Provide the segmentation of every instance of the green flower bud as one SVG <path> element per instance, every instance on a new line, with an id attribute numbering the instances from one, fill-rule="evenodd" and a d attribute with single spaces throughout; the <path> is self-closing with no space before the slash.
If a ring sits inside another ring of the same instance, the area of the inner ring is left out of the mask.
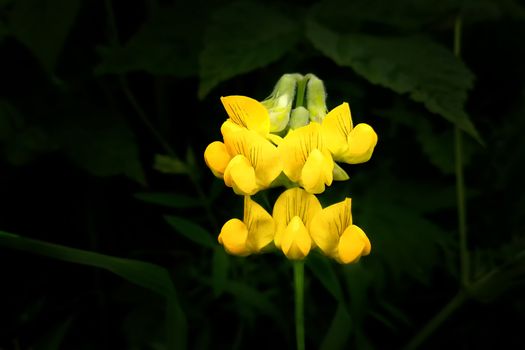
<path id="1" fill-rule="evenodd" d="M 300 106 L 292 110 L 290 119 L 289 124 L 288 123 L 290 129 L 296 129 L 305 125 L 309 124 L 309 119 L 310 114 L 308 110 L 304 107 Z"/>
<path id="2" fill-rule="evenodd" d="M 308 80 L 306 88 L 306 106 L 310 114 L 310 120 L 316 122 L 321 123 L 327 113 L 326 100 L 326 94 L 324 84 L 321 80 L 314 75 L 310 73 L 305 76 Z"/>
<path id="3" fill-rule="evenodd" d="M 296 74 L 284 74 L 279 80 L 275 86 L 273 91 L 269 97 L 262 102 L 269 112 L 270 118 L 270 131 L 275 133 L 283 131 L 289 123 L 290 115 L 294 101 L 297 88 L 297 82 L 304 77 L 300 74 L 294 73 Z"/>

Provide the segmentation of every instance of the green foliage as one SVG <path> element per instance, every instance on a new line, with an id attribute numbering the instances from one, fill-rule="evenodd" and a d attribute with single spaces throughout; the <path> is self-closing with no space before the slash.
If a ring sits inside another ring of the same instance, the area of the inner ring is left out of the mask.
<path id="1" fill-rule="evenodd" d="M 28 47 L 39 61 L 42 66 L 49 74 L 53 74 L 61 51 L 70 29 L 80 8 L 81 0 L 64 1 L 58 0 L 18 0 L 14 2 L 12 11 L 9 17 L 9 21 L 10 33 Z"/>
<path id="2" fill-rule="evenodd" d="M 298 25 L 295 21 L 282 15 L 279 10 L 254 2 L 236 2 L 225 6 L 212 14 L 204 39 L 204 47 L 199 57 L 200 67 L 200 79 L 199 96 L 203 97 L 222 81 L 267 65 L 277 60 L 286 54 L 295 45 L 299 38 Z"/>
<path id="3" fill-rule="evenodd" d="M 314 46 L 341 66 L 350 67 L 372 83 L 387 87 L 401 94 L 408 93 L 414 101 L 423 103 L 428 110 L 439 115 L 456 124 L 476 139 L 480 140 L 478 133 L 464 110 L 464 106 L 467 96 L 467 91 L 472 87 L 473 75 L 449 50 L 424 37 L 416 36 L 394 37 L 385 37 L 363 34 L 339 34 L 313 21 L 308 21 L 307 34 Z"/>
<path id="4" fill-rule="evenodd" d="M 142 71 L 156 75 L 171 75 L 179 77 L 185 77 L 196 75 L 198 70 L 198 60 L 196 47 L 199 47 L 202 35 L 203 26 L 188 26 L 187 18 L 192 18 L 197 12 L 202 13 L 202 4 L 198 1 L 193 1 L 189 4 L 179 5 L 167 8 L 157 9 L 135 34 L 121 47 L 100 47 L 102 61 L 95 69 L 96 74 L 106 74 L 110 73 L 119 74 L 135 71 Z M 205 18 L 201 16 L 200 21 L 204 22 Z"/>
<path id="5" fill-rule="evenodd" d="M 105 269 L 131 282 L 148 289 L 166 298 L 166 335 L 170 346 L 177 346 L 181 348 L 185 345 L 186 329 L 186 322 L 177 300 L 174 287 L 168 273 L 164 268 L 145 262 L 114 257 L 92 252 L 26 238 L 0 231 L 0 246 L 44 256 L 64 261 Z"/>
<path id="6" fill-rule="evenodd" d="M 200 207 L 204 204 L 201 201 L 193 197 L 188 196 L 175 193 L 150 193 L 144 192 L 146 193 L 135 193 L 134 197 L 145 202 L 173 208 L 189 208 Z"/>
<path id="7" fill-rule="evenodd" d="M 214 248 L 216 244 L 209 233 L 209 232 L 204 229 L 200 226 L 196 224 L 191 221 L 184 219 L 180 217 L 172 216 L 166 216 L 164 217 L 168 224 L 172 227 L 179 233 L 190 240 L 198 244 L 208 248 Z"/>

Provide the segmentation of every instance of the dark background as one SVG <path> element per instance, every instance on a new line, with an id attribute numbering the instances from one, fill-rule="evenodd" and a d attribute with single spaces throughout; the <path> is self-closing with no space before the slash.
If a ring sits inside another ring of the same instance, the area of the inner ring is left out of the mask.
<path id="1" fill-rule="evenodd" d="M 371 161 L 361 165 L 343 165 L 352 180 L 332 185 L 320 198 L 324 206 L 352 196 L 354 222 L 365 230 L 372 243 L 372 254 L 354 265 L 340 266 L 313 253 L 306 262 L 306 348 L 337 349 L 397 349 L 420 337 L 424 349 L 524 348 L 525 204 L 523 170 L 525 159 L 525 7 L 519 1 L 410 1 L 323 1 L 295 2 L 167 1 L 1 0 L 0 11 L 0 230 L 0 349 L 199 349 L 294 348 L 292 267 L 281 253 L 240 258 L 227 256 L 215 240 L 223 222 L 241 216 L 242 200 L 206 169 L 202 154 L 207 144 L 220 138 L 219 126 L 227 118 L 218 97 L 240 93 L 261 100 L 268 96 L 278 78 L 286 72 L 314 73 L 326 83 L 329 109 L 349 101 L 355 123 L 366 122 L 375 128 L 380 138 Z M 454 124 L 462 127 L 471 287 L 454 299 L 460 289 L 458 233 L 454 157 Z M 454 24 L 458 15 L 462 19 L 460 60 L 453 55 Z M 438 314 L 439 327 L 430 332 L 420 330 Z M 452 300 L 455 313 L 444 307 Z M 272 200 L 280 190 L 268 191 Z"/>

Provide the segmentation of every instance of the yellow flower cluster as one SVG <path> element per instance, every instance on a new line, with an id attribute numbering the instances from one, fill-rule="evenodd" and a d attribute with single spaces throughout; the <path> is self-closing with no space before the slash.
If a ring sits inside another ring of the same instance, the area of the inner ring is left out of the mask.
<path id="1" fill-rule="evenodd" d="M 335 180 L 348 180 L 348 175 L 334 161 L 354 164 L 369 161 L 377 141 L 377 135 L 368 124 L 353 125 L 348 103 L 343 103 L 329 112 L 294 129 L 282 130 L 282 118 L 278 121 L 280 126 L 276 128 L 267 105 L 246 96 L 229 96 L 220 98 L 229 117 L 221 126 L 223 142 L 215 141 L 206 148 L 204 155 L 206 163 L 215 176 L 223 179 L 226 186 L 233 188 L 235 193 L 244 196 L 244 220 L 230 219 L 222 228 L 218 240 L 230 254 L 243 256 L 266 251 L 275 247 L 279 249 L 290 259 L 296 260 L 305 258 L 311 250 L 317 247 L 326 255 L 341 263 L 356 262 L 361 256 L 369 254 L 371 247 L 370 242 L 364 232 L 352 222 L 350 198 L 324 208 L 314 194 L 322 193 Z M 283 192 L 276 201 L 271 215 L 250 197 L 259 191 L 282 185 L 292 187 Z"/>

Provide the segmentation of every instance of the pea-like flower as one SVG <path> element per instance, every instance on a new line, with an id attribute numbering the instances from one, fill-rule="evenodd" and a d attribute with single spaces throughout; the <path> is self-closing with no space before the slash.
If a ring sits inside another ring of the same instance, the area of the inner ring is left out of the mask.
<path id="1" fill-rule="evenodd" d="M 371 248 L 370 241 L 362 229 L 352 223 L 351 204 L 351 199 L 347 197 L 344 201 L 328 206 L 317 213 L 313 218 L 310 225 L 310 233 L 313 240 L 323 253 L 341 263 L 346 264 L 358 261 L 361 256 L 369 255 Z"/>
<path id="2" fill-rule="evenodd" d="M 345 102 L 330 111 L 326 116 L 322 122 L 322 130 L 326 145 L 336 161 L 341 161 L 350 164 L 356 164 L 365 162 L 369 160 L 377 143 L 378 137 L 372 127 L 367 124 L 363 123 L 353 126 L 349 105 Z"/>
<path id="3" fill-rule="evenodd" d="M 231 96 L 221 97 L 221 101 L 229 117 L 225 123 L 225 127 L 233 130 L 241 128 L 252 130 L 276 144 L 278 144 L 281 140 L 280 136 L 270 133 L 271 124 L 270 123 L 270 114 L 267 108 L 260 102 L 250 97 L 239 95 L 233 95 Z"/>
<path id="4" fill-rule="evenodd" d="M 226 121 L 221 128 L 224 140 L 224 143 L 217 141 L 210 144 L 205 150 L 204 157 L 207 165 L 217 177 L 223 178 L 226 185 L 233 188 L 236 193 L 242 195 L 252 195 L 262 189 L 269 187 L 272 182 L 278 177 L 282 170 L 281 160 L 277 148 L 270 142 L 255 131 L 242 128 L 234 127 Z"/>
<path id="5" fill-rule="evenodd" d="M 294 260 L 300 260 L 307 256 L 310 251 L 314 246 L 310 236 L 309 227 L 313 217 L 322 210 L 321 205 L 316 197 L 302 189 L 296 187 L 285 191 L 280 195 L 275 203 L 273 210 L 273 216 L 276 226 L 276 231 L 274 239 L 275 246 L 283 251 L 287 258 Z"/>
<path id="6" fill-rule="evenodd" d="M 224 224 L 218 238 L 219 243 L 223 245 L 226 251 L 232 255 L 243 256 L 261 252 L 273 241 L 275 233 L 275 224 L 271 215 L 257 203 L 248 196 L 244 196 L 244 216 L 243 221 L 236 219 L 231 219 Z"/>
<path id="7" fill-rule="evenodd" d="M 289 132 L 278 146 L 283 163 L 283 169 L 284 173 L 290 180 L 299 184 L 307 191 L 311 193 L 322 193 L 325 189 L 325 185 L 331 185 L 333 178 L 333 174 L 334 164 L 331 153 L 325 144 L 325 138 L 321 132 L 321 127 L 319 123 L 313 122 L 312 123 Z"/>

